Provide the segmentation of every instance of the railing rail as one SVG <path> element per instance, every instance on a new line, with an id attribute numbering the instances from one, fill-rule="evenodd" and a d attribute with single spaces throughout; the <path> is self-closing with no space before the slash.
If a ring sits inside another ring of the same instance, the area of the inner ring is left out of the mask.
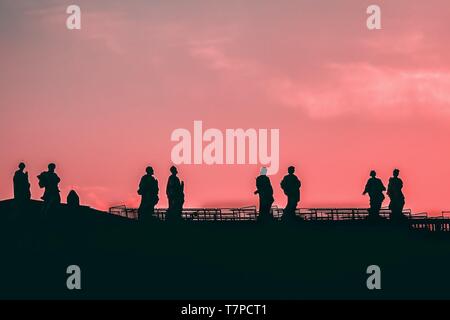
<path id="1" fill-rule="evenodd" d="M 259 215 L 256 206 L 249 206 L 238 208 L 186 208 L 182 210 L 182 218 L 186 220 L 195 221 L 255 221 Z M 306 221 L 355 221 L 368 219 L 368 208 L 300 208 L 296 210 L 296 215 Z M 443 211 L 441 216 L 433 217 L 428 217 L 427 212 L 412 213 L 411 209 L 404 209 L 403 214 L 412 228 L 417 229 L 433 231 L 441 231 L 450 232 L 450 217 L 444 216 L 450 213 L 450 211 Z M 138 219 L 138 209 L 134 208 L 129 208 L 123 205 L 111 207 L 108 213 L 131 219 Z M 157 208 L 154 213 L 155 217 L 161 220 L 166 220 L 167 208 Z M 283 214 L 283 209 L 273 205 L 271 209 L 274 219 L 281 219 Z M 380 217 L 389 219 L 391 212 L 387 207 L 380 210 Z"/>
<path id="2" fill-rule="evenodd" d="M 187 220 L 200 221 L 249 221 L 256 220 L 259 212 L 255 206 L 249 206 L 238 208 L 186 208 L 182 210 L 182 218 Z M 316 221 L 336 221 L 359 220 L 368 218 L 368 208 L 300 208 L 296 210 L 296 215 L 306 220 Z M 109 208 L 109 213 L 132 219 L 138 219 L 138 209 L 134 208 L 129 208 L 123 205 Z M 409 219 L 428 219 L 427 213 L 412 213 L 410 209 L 405 209 L 402 214 Z M 274 205 L 271 210 L 272 214 L 275 219 L 281 219 L 284 210 Z M 167 208 L 156 208 L 155 215 L 159 220 L 164 220 L 167 212 Z M 385 207 L 380 210 L 380 216 L 384 218 L 389 218 L 391 211 Z"/>

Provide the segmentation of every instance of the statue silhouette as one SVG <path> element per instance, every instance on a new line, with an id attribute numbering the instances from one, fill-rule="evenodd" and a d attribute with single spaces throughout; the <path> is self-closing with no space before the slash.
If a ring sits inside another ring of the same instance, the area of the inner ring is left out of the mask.
<path id="1" fill-rule="evenodd" d="M 378 218 L 382 203 L 385 197 L 383 193 L 386 189 L 381 180 L 376 177 L 376 173 L 373 169 L 370 173 L 371 178 L 367 182 L 363 194 L 364 195 L 368 193 L 370 198 L 370 202 L 369 217 L 372 218 Z"/>
<path id="2" fill-rule="evenodd" d="M 393 177 L 390 178 L 388 186 L 387 193 L 390 199 L 389 209 L 391 210 L 391 220 L 398 220 L 404 217 L 403 214 L 403 208 L 405 204 L 405 199 L 404 195 L 402 191 L 403 185 L 403 181 L 398 177 L 400 172 L 397 168 L 393 172 Z"/>
<path id="3" fill-rule="evenodd" d="M 51 210 L 57 205 L 61 204 L 60 191 L 58 186 L 60 179 L 55 172 L 56 166 L 53 162 L 48 165 L 48 171 L 42 173 L 38 176 L 40 188 L 45 188 L 44 194 L 41 198 L 44 202 L 42 213 L 47 214 Z"/>
<path id="4" fill-rule="evenodd" d="M 158 194 L 159 192 L 158 182 L 156 178 L 153 177 L 154 171 L 150 166 L 146 168 L 146 174 L 141 178 L 138 191 L 137 191 L 140 196 L 141 194 L 141 202 L 138 211 L 139 217 L 137 218 L 141 221 L 148 221 L 153 217 L 154 213 L 154 208 L 159 200 Z"/>
<path id="5" fill-rule="evenodd" d="M 284 176 L 284 177 L 280 184 L 284 192 L 288 199 L 287 204 L 284 210 L 283 217 L 285 219 L 290 219 L 295 217 L 295 212 L 297 205 L 300 200 L 300 192 L 301 182 L 294 173 L 295 171 L 295 167 L 291 166 L 288 169 L 288 175 Z"/>
<path id="6" fill-rule="evenodd" d="M 168 179 L 166 190 L 166 194 L 168 198 L 169 205 L 167 213 L 167 220 L 181 220 L 182 209 L 184 202 L 184 182 L 180 181 L 180 180 L 177 176 L 178 172 L 176 167 L 172 166 L 170 169 L 171 174 Z"/>
<path id="7" fill-rule="evenodd" d="M 31 198 L 30 185 L 28 175 L 28 173 L 24 171 L 26 167 L 24 163 L 20 163 L 18 167 L 19 168 L 15 173 L 13 178 L 14 198 L 17 204 L 23 204 L 30 200 Z"/>
<path id="8" fill-rule="evenodd" d="M 253 193 L 259 195 L 259 213 L 258 220 L 263 221 L 270 221 L 273 217 L 271 211 L 271 207 L 274 201 L 273 193 L 273 189 L 269 177 L 265 174 L 267 174 L 267 167 L 262 167 L 259 175 L 256 179 L 256 186 L 257 190 Z"/>
<path id="9" fill-rule="evenodd" d="M 75 190 L 71 190 L 68 194 L 67 199 L 67 203 L 68 207 L 73 208 L 78 208 L 80 205 L 80 200 L 78 195 Z"/>

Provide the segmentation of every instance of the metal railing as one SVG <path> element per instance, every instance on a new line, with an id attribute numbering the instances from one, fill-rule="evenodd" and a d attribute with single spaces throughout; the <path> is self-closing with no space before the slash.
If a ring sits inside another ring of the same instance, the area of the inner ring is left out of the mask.
<path id="1" fill-rule="evenodd" d="M 257 221 L 258 213 L 256 206 L 249 206 L 238 208 L 186 208 L 182 210 L 181 216 L 184 220 L 195 221 Z M 367 219 L 369 216 L 367 208 L 301 208 L 296 210 L 296 215 L 306 221 L 361 221 Z M 410 227 L 414 229 L 433 231 L 441 231 L 450 232 L 450 216 L 449 218 L 450 211 L 443 211 L 441 216 L 433 217 L 428 217 L 427 212 L 412 213 L 411 209 L 404 209 L 403 214 Z M 138 209 L 134 208 L 129 208 L 123 205 L 111 207 L 108 213 L 134 220 L 138 219 Z M 275 220 L 281 220 L 283 213 L 283 209 L 273 205 L 271 211 Z M 166 220 L 167 208 L 156 208 L 154 215 L 160 220 Z M 380 217 L 386 220 L 390 218 L 391 211 L 387 208 L 380 209 Z"/>
<path id="2" fill-rule="evenodd" d="M 256 220 L 258 216 L 258 212 L 256 206 L 248 206 L 239 208 L 186 208 L 182 210 L 182 218 L 186 220 L 199 221 L 252 221 Z M 368 208 L 301 208 L 296 210 L 296 215 L 304 220 L 313 221 L 334 221 L 361 220 L 368 218 Z M 123 205 L 109 208 L 109 213 L 132 219 L 138 219 L 138 209 L 134 208 L 129 208 Z M 413 214 L 409 208 L 403 211 L 404 216 L 409 219 L 424 219 L 428 218 L 426 213 Z M 274 219 L 281 219 L 283 215 L 283 209 L 273 205 L 271 210 Z M 165 220 L 167 208 L 156 208 L 154 216 L 161 220 Z M 385 218 L 389 218 L 391 211 L 385 207 L 380 210 L 380 217 Z"/>

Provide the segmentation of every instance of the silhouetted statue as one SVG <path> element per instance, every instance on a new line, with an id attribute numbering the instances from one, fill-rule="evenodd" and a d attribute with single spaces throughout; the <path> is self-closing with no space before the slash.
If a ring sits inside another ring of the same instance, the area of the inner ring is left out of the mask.
<path id="1" fill-rule="evenodd" d="M 68 207 L 72 208 L 76 208 L 80 207 L 80 199 L 76 191 L 72 190 L 68 193 L 67 199 L 67 203 Z"/>
<path id="2" fill-rule="evenodd" d="M 60 204 L 61 200 L 60 195 L 60 191 L 58 186 L 60 179 L 56 173 L 55 174 L 56 165 L 51 162 L 48 166 L 48 171 L 42 173 L 38 176 L 40 188 L 45 188 L 44 194 L 40 199 L 44 200 L 43 213 L 46 214 L 55 207 L 53 206 Z"/>
<path id="3" fill-rule="evenodd" d="M 154 208 L 159 200 L 158 194 L 159 192 L 158 182 L 156 178 L 153 177 L 154 171 L 150 166 L 146 168 L 146 174 L 141 178 L 138 191 L 137 191 L 140 196 L 141 194 L 141 201 L 140 206 L 138 210 L 139 217 L 137 218 L 141 221 L 149 220 L 153 217 L 154 213 Z"/>
<path id="4" fill-rule="evenodd" d="M 176 167 L 172 166 L 170 169 L 171 174 L 168 179 L 167 185 L 166 192 L 168 199 L 169 205 L 167 215 L 167 220 L 181 220 L 182 209 L 184 202 L 184 182 L 180 181 L 180 180 L 177 176 L 178 171 Z"/>
<path id="5" fill-rule="evenodd" d="M 301 182 L 294 173 L 295 171 L 295 167 L 291 166 L 288 169 L 288 175 L 284 176 L 283 180 L 282 180 L 280 185 L 288 199 L 287 204 L 284 210 L 283 217 L 284 219 L 289 218 L 295 218 L 295 212 L 297 205 L 300 200 L 300 192 Z"/>
<path id="6" fill-rule="evenodd" d="M 259 213 L 258 220 L 263 221 L 267 221 L 273 218 L 271 211 L 271 207 L 274 201 L 273 193 L 273 189 L 269 177 L 265 174 L 267 174 L 267 167 L 262 167 L 259 175 L 256 179 L 256 186 L 257 190 L 253 193 L 259 195 Z"/>
<path id="7" fill-rule="evenodd" d="M 30 185 L 28 175 L 28 173 L 24 171 L 25 167 L 26 167 L 24 163 L 20 163 L 18 167 L 19 169 L 15 172 L 13 180 L 14 196 L 14 198 L 17 204 L 24 204 L 28 202 L 31 198 Z"/>
<path id="8" fill-rule="evenodd" d="M 397 220 L 403 218 L 403 208 L 405 204 L 405 199 L 404 195 L 402 191 L 403 185 L 403 181 L 399 177 L 399 170 L 396 168 L 393 172 L 393 177 L 390 178 L 388 186 L 387 193 L 390 199 L 389 209 L 391 210 L 391 220 Z"/>
<path id="9" fill-rule="evenodd" d="M 369 217 L 374 218 L 378 218 L 382 203 L 385 197 L 383 193 L 386 189 L 381 180 L 376 177 L 376 173 L 373 169 L 370 173 L 371 178 L 367 182 L 363 194 L 364 195 L 368 193 L 370 198 L 370 202 Z"/>

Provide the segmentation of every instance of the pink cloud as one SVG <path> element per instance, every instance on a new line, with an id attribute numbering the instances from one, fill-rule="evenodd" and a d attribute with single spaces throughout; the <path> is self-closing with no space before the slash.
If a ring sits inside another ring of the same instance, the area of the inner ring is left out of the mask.
<path id="1" fill-rule="evenodd" d="M 450 111 L 450 72 L 437 70 L 401 69 L 357 63 L 359 64 L 329 64 L 326 69 L 329 76 L 320 83 L 307 84 L 288 78 L 276 78 L 269 81 L 268 90 L 273 99 L 288 107 L 301 108 L 307 111 L 312 117 L 329 117 L 347 113 L 356 114 L 363 114 L 383 116 L 401 116 L 419 113 L 448 115 Z"/>

